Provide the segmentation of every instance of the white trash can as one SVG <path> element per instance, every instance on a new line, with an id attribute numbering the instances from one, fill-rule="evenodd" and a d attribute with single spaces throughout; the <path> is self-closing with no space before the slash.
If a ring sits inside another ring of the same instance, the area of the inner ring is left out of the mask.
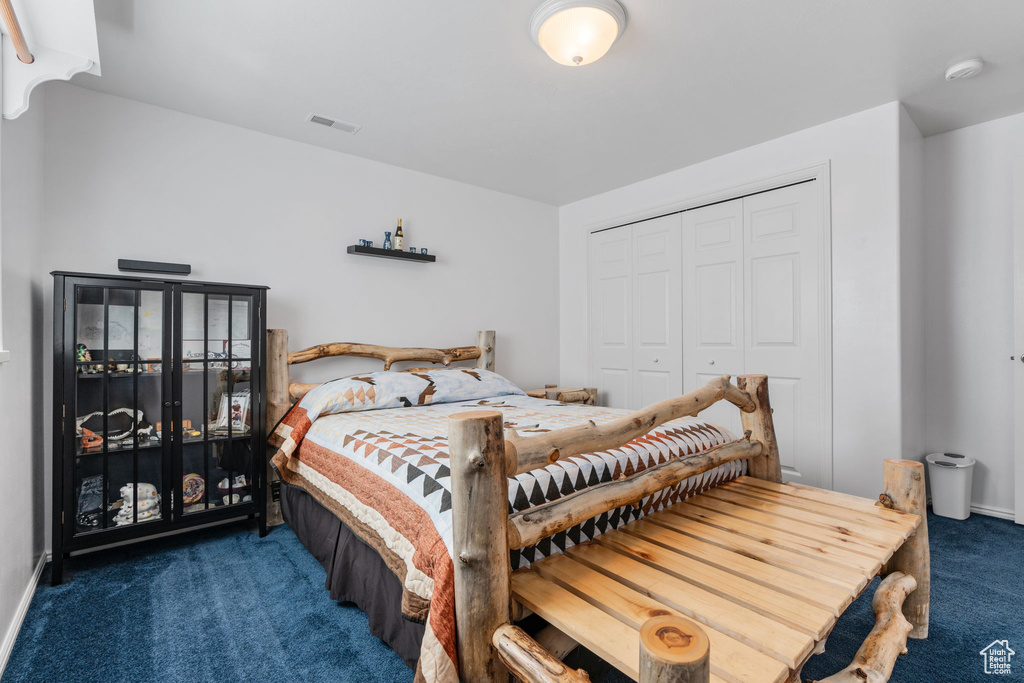
<path id="1" fill-rule="evenodd" d="M 932 506 L 933 512 L 937 515 L 960 520 L 967 519 L 970 515 L 970 508 L 973 473 L 973 468 L 976 463 L 976 459 L 953 453 L 931 453 L 926 456 L 930 481 Z"/>

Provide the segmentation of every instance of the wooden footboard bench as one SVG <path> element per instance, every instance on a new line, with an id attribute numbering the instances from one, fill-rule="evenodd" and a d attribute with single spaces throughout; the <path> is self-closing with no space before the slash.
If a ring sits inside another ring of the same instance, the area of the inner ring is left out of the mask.
<path id="1" fill-rule="evenodd" d="M 587 681 L 587 674 L 566 667 L 552 650 L 567 650 L 552 643 L 581 644 L 633 679 L 641 681 L 798 681 L 804 663 L 823 646 L 837 619 L 878 574 L 885 576 L 874 598 L 876 624 L 849 667 L 827 681 L 886 681 L 908 637 L 928 637 L 929 562 L 922 463 L 899 460 L 884 460 L 884 489 L 879 502 L 794 484 L 783 484 L 765 376 L 740 376 L 734 386 L 726 376 L 694 392 L 599 426 L 592 423 L 527 437 L 503 429 L 500 412 L 464 412 L 451 418 L 449 431 L 452 477 L 456 614 L 460 677 L 464 681 L 504 681 L 510 673 L 527 682 Z M 669 461 L 632 476 L 604 483 L 510 516 L 506 509 L 508 477 L 575 455 L 616 448 L 670 420 L 695 415 L 721 399 L 740 408 L 744 438 L 694 456 Z M 749 475 L 709 490 L 515 572 L 510 572 L 509 553 L 606 511 L 638 502 L 659 490 L 736 459 L 747 459 Z M 549 622 L 550 651 L 512 623 L 528 611 Z"/>

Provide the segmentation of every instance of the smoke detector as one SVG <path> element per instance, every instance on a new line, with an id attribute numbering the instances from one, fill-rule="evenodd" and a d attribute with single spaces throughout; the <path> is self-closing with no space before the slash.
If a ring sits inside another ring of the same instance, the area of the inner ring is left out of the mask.
<path id="1" fill-rule="evenodd" d="M 354 134 L 358 132 L 362 126 L 324 116 L 311 113 L 305 121 L 342 131 L 350 134 Z"/>
<path id="2" fill-rule="evenodd" d="M 955 64 L 947 69 L 945 73 L 945 80 L 950 81 L 970 78 L 980 73 L 984 67 L 984 61 L 980 58 L 973 58 Z"/>

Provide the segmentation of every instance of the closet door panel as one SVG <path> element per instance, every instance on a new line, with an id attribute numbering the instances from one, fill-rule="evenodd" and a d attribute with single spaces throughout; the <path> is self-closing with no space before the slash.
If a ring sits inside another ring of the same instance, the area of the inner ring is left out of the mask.
<path id="1" fill-rule="evenodd" d="M 631 376 L 633 372 L 633 323 L 632 242 L 630 229 L 616 229 L 593 234 L 590 239 L 590 342 L 591 376 L 594 384 L 599 388 L 601 403 L 613 407 L 629 407 L 634 389 Z"/>
<path id="2" fill-rule="evenodd" d="M 742 200 L 736 200 L 681 213 L 683 364 L 684 392 L 689 392 L 724 374 L 739 375 L 745 368 L 743 320 L 743 223 Z M 739 414 L 733 407 L 719 404 L 701 414 L 701 418 L 726 427 L 736 434 L 741 434 Z"/>
<path id="3" fill-rule="evenodd" d="M 822 395 L 821 328 L 823 324 L 820 278 L 821 268 L 821 230 L 816 183 L 810 182 L 744 198 L 745 260 L 745 300 L 746 366 L 748 372 L 767 374 L 785 479 L 812 485 L 822 485 L 822 466 L 827 449 L 821 441 L 826 397 Z"/>
<path id="4" fill-rule="evenodd" d="M 727 262 L 698 266 L 694 275 L 695 284 L 694 291 L 696 326 L 695 330 L 697 347 L 712 353 L 715 348 L 738 350 L 741 339 L 737 306 L 739 302 L 736 284 L 739 282 L 740 264 L 733 262 Z"/>
<path id="5" fill-rule="evenodd" d="M 630 286 L 626 276 L 603 278 L 598 285 L 600 289 L 599 296 L 601 302 L 600 315 L 600 329 L 601 335 L 599 340 L 602 347 L 610 350 L 619 351 L 628 347 L 630 332 L 628 321 L 629 315 L 628 307 Z"/>
<path id="6" fill-rule="evenodd" d="M 790 350 L 800 346 L 800 312 L 801 307 L 800 270 L 800 253 L 789 253 L 775 256 L 750 259 L 750 348 Z"/>
<path id="7" fill-rule="evenodd" d="M 598 387 L 602 405 L 613 407 L 624 407 L 628 399 L 631 385 L 628 368 L 621 368 L 601 367 L 598 371 L 594 384 Z"/>
<path id="8" fill-rule="evenodd" d="M 634 308 L 636 312 L 633 350 L 635 395 L 629 407 L 636 409 L 680 395 L 682 386 L 680 262 L 678 257 L 680 246 L 680 219 L 678 214 L 642 222 L 633 226 L 633 277 L 635 297 Z"/>

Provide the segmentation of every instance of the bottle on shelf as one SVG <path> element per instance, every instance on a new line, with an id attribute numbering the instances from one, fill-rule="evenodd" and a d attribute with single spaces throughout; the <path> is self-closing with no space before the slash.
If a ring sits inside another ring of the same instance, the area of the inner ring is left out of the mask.
<path id="1" fill-rule="evenodd" d="M 402 219 L 398 219 L 397 223 L 397 227 L 395 232 L 394 243 L 394 250 L 402 251 L 404 247 L 404 237 L 402 225 Z"/>

